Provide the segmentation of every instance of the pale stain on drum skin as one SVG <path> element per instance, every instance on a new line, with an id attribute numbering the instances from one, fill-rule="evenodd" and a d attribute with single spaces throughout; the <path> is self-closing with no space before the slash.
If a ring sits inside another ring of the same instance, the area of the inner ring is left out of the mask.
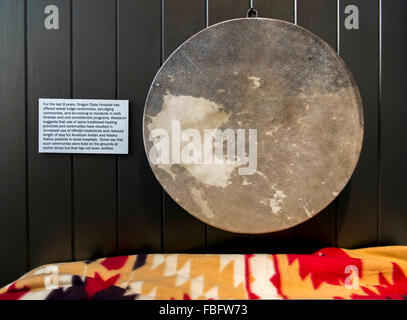
<path id="1" fill-rule="evenodd" d="M 207 201 L 204 199 L 202 194 L 200 190 L 196 188 L 192 188 L 191 191 L 191 193 L 195 202 L 200 208 L 202 211 L 202 213 L 206 215 L 210 219 L 214 217 L 214 214 L 210 208 Z"/>
<path id="2" fill-rule="evenodd" d="M 313 215 L 313 213 L 309 211 L 308 210 L 306 207 L 303 207 L 305 212 L 306 213 L 308 217 L 312 217 Z"/>
<path id="3" fill-rule="evenodd" d="M 252 88 L 255 89 L 259 88 L 260 86 L 260 82 L 261 78 L 259 77 L 254 76 L 251 76 L 247 78 L 253 82 Z"/>
<path id="4" fill-rule="evenodd" d="M 273 197 L 269 199 L 264 199 L 259 203 L 269 206 L 271 209 L 272 213 L 277 214 L 281 212 L 282 208 L 281 206 L 285 200 L 283 199 L 287 197 L 282 190 L 277 190 L 273 185 L 272 188 L 274 191 Z"/>
<path id="5" fill-rule="evenodd" d="M 249 182 L 245 176 L 243 179 L 243 182 L 240 184 L 244 186 L 252 185 L 252 182 Z"/>
<path id="6" fill-rule="evenodd" d="M 228 122 L 231 113 L 225 113 L 222 106 L 202 97 L 182 96 L 174 96 L 168 92 L 164 97 L 163 109 L 155 117 L 150 117 L 151 121 L 147 126 L 150 131 L 157 128 L 166 130 L 169 135 L 169 140 L 172 140 L 172 121 L 179 121 L 181 126 L 181 131 L 192 128 L 196 128 L 199 122 L 200 131 L 202 138 L 204 135 L 203 129 L 216 129 Z M 201 182 L 212 186 L 226 188 L 230 183 L 230 178 L 233 172 L 239 165 L 226 163 L 216 165 L 216 170 L 211 170 L 213 165 L 209 164 L 196 165 L 194 164 L 185 164 L 181 162 L 179 165 L 187 169 L 191 175 Z M 160 163 L 157 167 L 165 171 L 175 180 L 175 176 L 171 164 L 164 164 Z M 188 143 L 184 141 L 180 144 L 181 150 Z"/>
<path id="7" fill-rule="evenodd" d="M 363 140 L 363 112 L 359 91 L 347 68 L 332 48 L 318 38 L 302 28 L 277 20 L 251 18 L 234 20 L 214 25 L 196 35 L 178 49 L 164 65 L 154 81 L 160 86 L 152 85 L 146 104 L 144 123 L 144 138 L 147 151 L 152 146 L 147 137 L 151 129 L 168 125 L 172 115 L 182 119 L 184 125 L 200 129 L 207 128 L 258 129 L 258 158 L 256 175 L 239 177 L 237 168 L 220 168 L 216 165 L 207 167 L 187 165 L 152 166 L 153 171 L 167 192 L 188 212 L 205 222 L 228 231 L 246 233 L 260 233 L 277 231 L 291 227 L 311 218 L 331 202 L 347 183 L 357 163 Z"/>

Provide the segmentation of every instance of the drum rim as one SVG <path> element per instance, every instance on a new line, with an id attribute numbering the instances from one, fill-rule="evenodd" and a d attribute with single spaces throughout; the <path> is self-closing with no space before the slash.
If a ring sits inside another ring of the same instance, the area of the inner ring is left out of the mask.
<path id="1" fill-rule="evenodd" d="M 145 153 L 148 163 L 156 179 L 168 196 L 184 210 L 196 219 L 206 224 L 221 230 L 239 234 L 264 234 L 277 232 L 293 228 L 315 217 L 324 210 L 337 199 L 349 182 L 352 177 L 359 162 L 364 143 L 364 111 L 363 102 L 359 88 L 353 74 L 346 63 L 341 57 L 328 43 L 318 36 L 305 28 L 290 22 L 277 19 L 260 17 L 241 17 L 222 21 L 207 27 L 199 31 L 191 36 L 179 45 L 164 61 L 156 73 L 152 81 L 146 96 L 143 112 L 142 129 L 142 136 Z M 162 184 L 153 167 L 148 156 L 147 146 L 145 137 L 146 111 L 150 96 L 157 78 L 168 62 L 184 45 L 192 40 L 196 37 L 205 32 L 220 25 L 238 21 L 257 21 L 266 21 L 275 22 L 288 25 L 291 27 L 297 28 L 303 31 L 307 34 L 316 39 L 326 47 L 330 53 L 334 56 L 342 70 L 348 77 L 355 96 L 361 129 L 361 133 L 359 149 L 355 157 L 353 166 L 351 168 L 349 177 L 343 181 L 343 186 L 338 190 L 338 194 L 332 200 L 320 208 L 316 213 L 304 220 L 298 222 L 287 227 L 282 227 L 271 231 L 269 230 L 252 231 L 248 232 L 243 230 L 239 230 L 213 224 L 210 220 L 206 221 L 200 216 L 197 216 L 184 207 L 184 203 L 179 203 L 168 191 L 166 186 Z"/>

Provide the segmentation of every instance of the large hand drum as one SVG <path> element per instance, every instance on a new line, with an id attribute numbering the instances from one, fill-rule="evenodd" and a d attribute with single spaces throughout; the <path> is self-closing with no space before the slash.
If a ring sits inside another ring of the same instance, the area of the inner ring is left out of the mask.
<path id="1" fill-rule="evenodd" d="M 282 21 L 258 18 L 246 18 L 227 21 L 212 26 L 198 33 L 181 45 L 165 62 L 152 83 L 145 106 L 144 121 L 144 142 L 151 167 L 158 180 L 170 196 L 193 216 L 215 227 L 238 233 L 261 233 L 277 231 L 294 226 L 314 216 L 335 199 L 349 180 L 358 160 L 363 140 L 363 114 L 360 94 L 351 74 L 336 52 L 319 38 L 302 28 Z"/>

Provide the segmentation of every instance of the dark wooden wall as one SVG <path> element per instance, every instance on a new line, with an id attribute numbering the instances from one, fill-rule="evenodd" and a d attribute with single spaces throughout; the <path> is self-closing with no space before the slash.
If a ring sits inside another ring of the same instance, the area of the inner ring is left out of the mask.
<path id="1" fill-rule="evenodd" d="M 324 246 L 356 247 L 395 244 L 407 245 L 407 203 L 405 197 L 407 174 L 406 122 L 407 110 L 404 97 L 407 60 L 407 0 L 253 0 L 260 16 L 295 22 L 320 36 L 339 52 L 354 74 L 363 96 L 365 119 L 365 140 L 359 164 L 348 186 L 330 206 L 314 218 L 298 227 L 277 233 L 262 235 L 237 235 L 207 226 L 186 213 L 165 194 L 152 174 L 145 157 L 141 133 L 143 107 L 148 88 L 161 63 L 186 39 L 201 29 L 223 20 L 245 16 L 249 0 L 0 0 L 0 285 L 10 282 L 29 269 L 42 264 L 118 254 L 161 252 L 308 252 Z M 38 101 L 39 97 L 62 98 L 130 99 L 130 154 L 123 156 L 38 154 Z M 360 30 L 344 29 L 344 8 L 349 4 L 357 5 L 360 11 Z M 50 4 L 58 5 L 60 15 L 60 30 L 44 29 L 44 8 Z"/>

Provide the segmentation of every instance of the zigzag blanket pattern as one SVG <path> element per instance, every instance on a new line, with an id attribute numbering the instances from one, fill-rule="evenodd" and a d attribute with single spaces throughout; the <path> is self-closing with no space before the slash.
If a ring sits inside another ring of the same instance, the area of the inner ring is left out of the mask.
<path id="1" fill-rule="evenodd" d="M 0 290 L 0 300 L 86 300 L 90 299 L 117 300 L 157 299 L 162 300 L 197 299 L 407 299 L 407 247 L 393 246 L 350 250 L 326 248 L 309 255 L 284 254 L 218 255 L 164 254 L 120 256 L 95 260 L 47 265 L 34 269 L 16 281 Z"/>

